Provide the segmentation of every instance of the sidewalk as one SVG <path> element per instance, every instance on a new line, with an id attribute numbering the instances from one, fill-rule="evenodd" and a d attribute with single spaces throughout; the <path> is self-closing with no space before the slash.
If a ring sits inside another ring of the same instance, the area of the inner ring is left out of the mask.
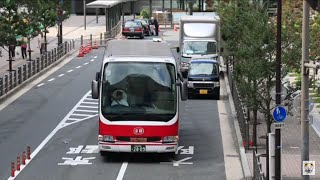
<path id="1" fill-rule="evenodd" d="M 301 131 L 300 122 L 294 117 L 289 116 L 286 120 L 283 127 L 281 131 L 282 141 L 282 161 L 281 159 L 282 167 L 282 173 L 283 179 L 302 179 L 300 174 L 301 170 L 301 141 Z M 309 134 L 310 138 L 310 161 L 316 161 L 316 168 L 319 167 L 320 161 L 320 138 L 310 124 Z M 265 135 L 267 131 L 266 123 L 262 114 L 258 114 L 258 120 L 261 124 L 257 126 L 257 143 L 258 147 L 263 147 L 260 149 L 258 149 L 258 153 L 265 154 L 266 140 L 260 137 Z M 250 168 L 253 175 L 253 157 L 252 152 L 250 149 L 247 153 L 248 162 L 250 163 Z M 260 157 L 260 159 L 265 176 L 266 174 L 266 157 Z M 320 171 L 316 169 L 315 176 L 310 176 L 310 179 L 320 179 Z M 250 138 L 252 138 L 252 125 L 250 128 Z M 315 118 L 319 119 L 319 114 Z M 272 126 L 272 132 L 274 132 L 274 128 Z M 316 111 L 316 109 L 313 110 Z"/>
<path id="2" fill-rule="evenodd" d="M 63 42 L 72 40 L 73 38 L 75 41 L 75 46 L 78 50 L 80 46 L 80 38 L 82 34 L 84 37 L 84 43 L 86 44 L 90 38 L 90 34 L 94 35 L 93 36 L 93 40 L 97 40 L 100 39 L 100 33 L 105 33 L 105 16 L 99 16 L 97 24 L 96 21 L 96 16 L 87 16 L 87 26 L 85 31 L 84 28 L 84 16 L 75 16 L 73 15 L 63 23 Z M 57 43 L 58 41 L 57 37 L 58 31 L 57 26 L 49 28 L 49 33 L 47 33 L 47 40 L 49 44 L 47 46 L 48 52 L 57 47 Z M 4 76 L 8 72 L 9 66 L 8 57 L 8 52 L 2 49 L 2 57 L 0 57 L 0 77 Z M 13 61 L 13 69 L 15 69 L 19 66 L 26 63 L 26 59 L 23 60 L 21 54 L 21 50 L 20 46 L 16 46 L 16 52 L 15 61 Z M 40 50 L 37 48 L 38 44 L 38 37 L 33 38 L 30 43 L 31 45 L 31 50 L 33 50 L 31 57 L 34 59 L 40 56 Z"/>

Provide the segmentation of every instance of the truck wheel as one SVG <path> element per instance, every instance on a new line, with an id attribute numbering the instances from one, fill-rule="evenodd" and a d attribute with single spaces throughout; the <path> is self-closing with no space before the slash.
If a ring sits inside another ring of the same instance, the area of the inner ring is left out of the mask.
<path id="1" fill-rule="evenodd" d="M 219 93 L 215 95 L 214 96 L 215 101 L 216 100 L 220 100 L 220 93 Z"/>

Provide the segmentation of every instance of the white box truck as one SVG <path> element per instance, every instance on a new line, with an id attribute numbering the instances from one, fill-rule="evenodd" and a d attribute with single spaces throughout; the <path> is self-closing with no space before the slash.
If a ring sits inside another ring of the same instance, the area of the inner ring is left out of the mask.
<path id="1" fill-rule="evenodd" d="M 189 68 L 189 63 L 192 58 L 211 58 L 219 61 L 220 57 L 220 25 L 220 19 L 218 15 L 206 16 L 194 16 L 188 15 L 186 16 L 181 16 L 180 22 L 179 43 L 181 57 L 180 66 L 180 70 L 185 77 L 187 73 Z"/>

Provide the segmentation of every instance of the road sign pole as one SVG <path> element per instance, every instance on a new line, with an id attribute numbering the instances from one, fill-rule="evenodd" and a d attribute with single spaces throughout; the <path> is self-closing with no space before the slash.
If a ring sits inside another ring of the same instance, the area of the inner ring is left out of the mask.
<path id="1" fill-rule="evenodd" d="M 305 0 L 303 2 L 303 16 L 302 37 L 302 54 L 301 73 L 302 77 L 301 86 L 301 136 L 302 140 L 301 149 L 301 168 L 302 166 L 303 161 L 309 161 L 309 119 L 308 121 L 309 109 L 308 105 L 309 103 L 309 82 L 308 78 L 309 72 L 307 68 L 305 67 L 305 63 L 308 63 L 309 55 L 309 16 L 310 7 L 307 1 Z M 303 176 L 302 167 L 301 169 L 301 173 L 302 179 L 307 180 L 309 179 L 309 176 Z"/>
<path id="2" fill-rule="evenodd" d="M 282 7 L 282 0 L 277 0 L 277 34 L 276 39 L 277 37 L 276 52 L 276 104 L 278 107 L 281 103 L 281 31 Z M 275 180 L 281 180 L 281 130 L 282 129 L 279 128 L 275 129 Z"/>

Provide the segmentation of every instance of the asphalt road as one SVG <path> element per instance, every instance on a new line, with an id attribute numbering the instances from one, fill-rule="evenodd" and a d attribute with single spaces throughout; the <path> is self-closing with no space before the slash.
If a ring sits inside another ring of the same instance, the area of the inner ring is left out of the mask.
<path id="1" fill-rule="evenodd" d="M 36 85 L 29 91 L 8 106 L 0 112 L 0 179 L 7 179 L 10 175 L 10 163 L 16 160 L 17 155 L 26 149 L 27 145 L 31 145 L 32 155 L 32 160 L 27 162 L 15 179 L 22 180 L 78 180 L 95 179 L 120 180 L 124 179 L 133 180 L 190 180 L 196 179 L 207 180 L 215 179 L 220 180 L 226 179 L 225 161 L 220 126 L 218 101 L 202 99 L 190 100 L 180 103 L 180 139 L 179 148 L 174 159 L 161 154 L 112 154 L 106 157 L 101 157 L 97 150 L 98 119 L 97 114 L 97 101 L 90 98 L 90 84 L 101 64 L 104 50 L 100 49 L 83 58 L 75 58 L 44 80 Z M 226 91 L 223 86 L 221 91 Z M 225 98 L 221 98 L 223 102 Z"/>

